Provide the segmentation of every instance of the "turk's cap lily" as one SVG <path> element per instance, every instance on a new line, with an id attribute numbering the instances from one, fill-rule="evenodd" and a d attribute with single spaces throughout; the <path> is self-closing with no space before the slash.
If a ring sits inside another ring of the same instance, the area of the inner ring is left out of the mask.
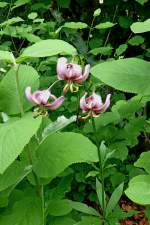
<path id="1" fill-rule="evenodd" d="M 110 100 L 111 94 L 108 94 L 106 97 L 105 103 L 102 102 L 102 100 L 101 96 L 97 94 L 94 91 L 93 94 L 91 96 L 87 97 L 87 93 L 85 93 L 83 97 L 80 100 L 80 108 L 81 108 L 83 112 L 87 112 L 88 114 L 88 116 L 96 116 L 100 114 L 101 113 L 105 112 L 110 105 Z"/>
<path id="2" fill-rule="evenodd" d="M 38 90 L 32 93 L 31 91 L 31 87 L 26 87 L 25 92 L 26 98 L 31 102 L 38 105 L 43 106 L 48 109 L 53 110 L 54 110 L 60 107 L 64 100 L 64 96 L 61 96 L 57 98 L 55 95 L 51 94 L 50 90 L 49 89 L 43 90 Z"/>
<path id="3" fill-rule="evenodd" d="M 83 73 L 81 66 L 77 64 L 71 63 L 67 63 L 67 58 L 63 57 L 62 57 L 58 59 L 57 66 L 57 76 L 59 80 L 65 80 L 71 83 L 81 83 L 87 79 L 89 75 L 90 71 L 90 66 L 88 63 L 85 67 L 84 72 Z"/>

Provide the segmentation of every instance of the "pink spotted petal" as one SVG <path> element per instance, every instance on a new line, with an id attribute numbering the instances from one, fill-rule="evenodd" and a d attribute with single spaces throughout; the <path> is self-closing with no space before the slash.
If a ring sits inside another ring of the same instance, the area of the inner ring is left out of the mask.
<path id="1" fill-rule="evenodd" d="M 98 107 L 98 108 L 102 106 L 103 104 L 101 96 L 96 94 L 94 91 L 92 95 L 93 99 L 93 103 L 94 107 Z"/>
<path id="2" fill-rule="evenodd" d="M 40 91 L 34 92 L 32 95 L 31 91 L 31 87 L 27 87 L 25 90 L 25 94 L 28 100 L 33 103 L 36 104 L 40 104 L 40 101 L 36 98 L 34 96 L 35 94 L 39 94 Z"/>
<path id="3" fill-rule="evenodd" d="M 101 112 L 105 112 L 110 105 L 110 100 L 111 94 L 108 94 L 106 98 L 105 104 L 104 102 L 102 109 L 101 108 Z"/>
<path id="4" fill-rule="evenodd" d="M 64 57 L 62 57 L 58 59 L 57 66 L 57 76 L 59 80 L 64 80 L 65 79 L 65 75 L 67 72 L 67 68 L 66 67 L 67 63 L 67 59 Z"/>
<path id="5" fill-rule="evenodd" d="M 85 66 L 85 70 L 83 76 L 83 81 L 84 81 L 89 77 L 90 69 L 90 64 L 88 64 Z"/>
<path id="6" fill-rule="evenodd" d="M 51 94 L 49 90 L 47 89 L 48 90 L 44 90 L 42 91 L 41 100 L 41 104 L 47 104 L 49 98 Z"/>
<path id="7" fill-rule="evenodd" d="M 89 110 L 88 106 L 86 102 L 86 98 L 87 94 L 86 92 L 84 95 L 80 100 L 80 107 L 84 112 Z"/>
<path id="8" fill-rule="evenodd" d="M 45 105 L 48 109 L 53 110 L 54 110 L 60 107 L 64 100 L 64 96 L 60 96 L 60 97 L 55 100 L 55 101 L 51 103 L 48 103 Z"/>

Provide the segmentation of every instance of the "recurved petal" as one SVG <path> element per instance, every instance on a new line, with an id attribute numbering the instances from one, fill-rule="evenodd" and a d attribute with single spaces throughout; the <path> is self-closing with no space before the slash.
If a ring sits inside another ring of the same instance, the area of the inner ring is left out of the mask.
<path id="1" fill-rule="evenodd" d="M 54 110 L 60 107 L 64 100 L 64 96 L 60 96 L 60 97 L 55 100 L 55 101 L 51 103 L 48 103 L 45 105 L 48 109 L 53 110 Z"/>
<path id="2" fill-rule="evenodd" d="M 103 106 L 101 105 L 103 104 L 101 96 L 96 94 L 94 91 L 92 95 L 93 99 L 93 104 L 97 107 Z"/>
<path id="3" fill-rule="evenodd" d="M 88 78 L 90 71 L 90 64 L 87 64 L 85 67 L 85 69 L 83 75 L 83 81 L 84 81 Z"/>
<path id="4" fill-rule="evenodd" d="M 25 91 L 25 95 L 28 100 L 33 103 L 37 104 L 37 103 L 35 100 L 34 102 L 33 95 L 31 92 L 31 87 L 26 87 Z"/>
<path id="5" fill-rule="evenodd" d="M 86 92 L 83 96 L 82 98 L 81 96 L 80 103 L 80 107 L 83 111 L 87 111 L 88 109 L 87 105 L 86 100 L 87 93 Z"/>
<path id="6" fill-rule="evenodd" d="M 57 76 L 59 80 L 63 80 L 65 77 L 65 75 L 67 71 L 67 66 L 66 68 L 67 62 L 67 58 L 63 57 L 62 57 L 58 59 L 57 64 Z"/>
<path id="7" fill-rule="evenodd" d="M 108 94 L 106 98 L 105 103 L 104 103 L 102 108 L 101 111 L 101 112 L 105 112 L 110 105 L 110 100 L 111 94 Z"/>

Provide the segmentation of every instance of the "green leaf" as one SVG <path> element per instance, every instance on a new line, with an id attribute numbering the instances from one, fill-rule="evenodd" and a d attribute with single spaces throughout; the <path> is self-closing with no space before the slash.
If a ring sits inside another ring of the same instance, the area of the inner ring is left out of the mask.
<path id="1" fill-rule="evenodd" d="M 59 116 L 55 122 L 51 122 L 50 124 L 45 127 L 42 133 L 42 137 L 44 138 L 51 134 L 52 134 L 62 129 L 71 123 L 76 121 L 76 116 L 72 116 L 68 119 L 64 116 L 60 116 L 60 118 Z"/>
<path id="2" fill-rule="evenodd" d="M 88 25 L 86 23 L 80 22 L 65 22 L 67 23 L 63 23 L 65 24 L 63 25 L 56 30 L 55 32 L 58 33 L 60 32 L 62 28 L 66 28 L 78 30 L 79 29 L 84 29 L 88 28 Z"/>
<path id="3" fill-rule="evenodd" d="M 101 208 L 103 209 L 102 195 L 102 185 L 98 179 L 96 179 L 96 189 L 97 195 Z M 106 207 L 106 195 L 104 191 L 104 207 Z"/>
<path id="4" fill-rule="evenodd" d="M 0 27 L 8 26 L 16 23 L 24 21 L 22 18 L 18 17 L 14 17 L 10 19 L 9 19 L 6 21 L 0 24 Z"/>
<path id="5" fill-rule="evenodd" d="M 65 132 L 63 133 L 58 133 L 48 136 L 41 144 L 37 150 L 37 155 L 38 159 L 34 166 L 34 169 L 38 176 L 43 177 L 47 177 L 54 178 L 66 168 L 70 165 L 74 163 L 89 162 L 93 162 L 98 161 L 97 151 L 96 146 L 85 137 L 83 135 L 76 133 L 69 132 Z M 43 162 L 41 165 L 41 158 Z"/>
<path id="6" fill-rule="evenodd" d="M 149 175 L 150 173 L 150 161 L 149 163 L 150 155 L 150 151 L 146 152 L 143 152 L 140 156 L 140 158 L 133 164 L 137 167 L 139 167 L 145 169 L 145 170 Z"/>
<path id="7" fill-rule="evenodd" d="M 6 2 L 0 2 L 0 8 L 3 8 L 7 6 L 9 4 Z"/>
<path id="8" fill-rule="evenodd" d="M 30 166 L 25 166 L 24 163 L 23 163 L 19 161 L 15 161 L 11 166 L 10 164 L 10 168 L 9 166 L 1 176 L 0 174 L 0 191 L 2 191 L 8 188 L 13 185 L 14 185 L 18 183 L 30 172 L 32 167 Z"/>
<path id="9" fill-rule="evenodd" d="M 150 94 L 150 63 L 138 58 L 129 58 L 127 59 L 123 59 L 101 63 L 93 67 L 91 70 L 92 75 L 99 79 L 106 84 L 118 90 L 120 90 L 126 92 L 137 93 L 141 94 L 146 95 Z"/>
<path id="10" fill-rule="evenodd" d="M 17 59 L 17 61 L 21 61 L 27 58 L 36 57 L 46 57 L 55 55 L 60 54 L 65 54 L 74 55 L 76 54 L 76 50 L 73 46 L 62 40 L 54 39 L 49 39 L 47 40 L 43 40 L 36 43 L 31 46 L 26 48 L 23 52 L 21 56 Z"/>
<path id="11" fill-rule="evenodd" d="M 130 199 L 134 202 L 142 205 L 146 205 L 150 204 L 150 176 L 148 175 L 139 175 L 130 180 L 129 185 L 130 186 L 126 189 L 125 193 L 129 199 Z"/>
<path id="12" fill-rule="evenodd" d="M 25 89 L 27 86 L 31 86 L 33 90 L 36 90 L 39 86 L 39 79 L 38 75 L 36 71 L 33 67 L 25 65 L 20 65 L 18 74 L 19 84 L 19 90 L 16 82 L 16 73 L 15 69 L 12 68 L 6 75 L 3 79 L 0 84 L 0 110 L 8 114 L 9 115 L 17 114 L 20 113 L 20 104 L 19 91 L 20 90 L 21 99 L 23 106 L 24 110 L 27 110 L 32 107 L 32 105 L 26 98 L 24 92 L 25 94 Z"/>
<path id="13" fill-rule="evenodd" d="M 127 50 L 128 46 L 127 44 L 121 44 L 116 50 L 115 54 L 117 55 L 115 56 L 120 56 L 121 55 Z"/>
<path id="14" fill-rule="evenodd" d="M 149 1 L 147 0 L 135 0 L 142 5 L 143 5 Z"/>
<path id="15" fill-rule="evenodd" d="M 73 209 L 74 209 L 80 212 L 91 215 L 96 216 L 98 216 L 99 218 L 100 215 L 94 208 L 90 207 L 87 205 L 83 203 L 79 202 L 71 201 L 70 203 Z"/>
<path id="16" fill-rule="evenodd" d="M 106 208 L 106 216 L 107 216 L 112 213 L 112 212 L 115 208 L 117 204 L 118 203 L 120 198 L 121 198 L 123 191 L 124 183 L 121 184 L 115 189 L 110 198 Z"/>
<path id="17" fill-rule="evenodd" d="M 0 173 L 3 173 L 8 167 L 18 156 L 22 151 L 25 146 L 29 142 L 31 138 L 37 131 L 40 125 L 41 121 L 41 117 L 34 119 L 31 114 L 26 114 L 23 118 L 15 119 L 11 119 L 7 122 L 3 124 L 0 124 Z"/>
<path id="18" fill-rule="evenodd" d="M 12 10 L 26 4 L 30 2 L 32 0 L 18 0 L 14 3 L 14 7 L 13 5 Z"/>
<path id="19" fill-rule="evenodd" d="M 116 25 L 116 23 L 108 22 L 104 22 L 106 23 L 101 23 L 95 26 L 96 29 L 107 29 L 112 27 Z"/>
<path id="20" fill-rule="evenodd" d="M 137 35 L 133 37 L 128 41 L 129 44 L 133 46 L 137 46 L 143 44 L 144 42 L 144 38 L 141 36 Z"/>
<path id="21" fill-rule="evenodd" d="M 48 211 L 49 215 L 54 216 L 63 216 L 70 213 L 72 211 L 72 207 L 70 203 L 70 200 L 64 199 L 62 200 L 51 200 L 48 205 Z"/>
<path id="22" fill-rule="evenodd" d="M 14 63 L 14 59 L 15 60 L 13 55 L 12 52 L 4 51 L 0 50 L 0 60 L 2 60 L 6 61 L 10 63 Z"/>
<path id="23" fill-rule="evenodd" d="M 28 17 L 29 19 L 33 20 L 38 16 L 37 12 L 33 12 L 29 14 Z"/>
<path id="24" fill-rule="evenodd" d="M 89 53 L 93 54 L 94 55 L 102 54 L 103 55 L 111 55 L 113 48 L 113 47 L 108 46 L 106 47 L 95 48 L 89 51 Z"/>
<path id="25" fill-rule="evenodd" d="M 50 223 L 49 225 L 53 224 L 51 225 L 74 225 L 75 224 L 75 220 L 73 220 L 73 219 L 66 216 L 62 217 L 55 217 L 50 220 Z"/>
<path id="26" fill-rule="evenodd" d="M 131 29 L 133 33 L 140 33 L 149 32 L 150 30 L 150 19 L 148 19 L 143 22 L 136 22 L 131 25 Z"/>
<path id="27" fill-rule="evenodd" d="M 29 194 L 29 197 L 24 197 L 14 203 L 13 208 L 9 209 L 10 210 L 5 212 L 2 214 L 1 212 L 0 221 L 0 225 L 37 225 L 41 225 L 42 223 L 42 211 L 40 205 L 41 205 L 41 201 L 40 198 L 37 198 L 36 195 L 32 197 Z"/>
<path id="28" fill-rule="evenodd" d="M 96 17 L 100 15 L 101 13 L 101 9 L 99 8 L 95 10 L 93 16 Z"/>
<path id="29" fill-rule="evenodd" d="M 81 221 L 77 223 L 73 224 L 76 225 L 102 225 L 102 223 L 100 219 L 100 218 L 95 217 L 91 216 L 84 216 L 86 217 L 82 217 Z"/>

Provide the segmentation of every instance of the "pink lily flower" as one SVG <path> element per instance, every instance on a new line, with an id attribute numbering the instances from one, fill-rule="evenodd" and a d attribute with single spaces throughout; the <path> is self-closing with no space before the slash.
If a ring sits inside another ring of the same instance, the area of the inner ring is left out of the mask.
<path id="1" fill-rule="evenodd" d="M 41 90 L 39 90 L 32 93 L 31 92 L 31 87 L 27 87 L 25 90 L 25 94 L 28 100 L 33 103 L 38 105 L 46 107 L 47 109 L 54 110 L 60 107 L 64 100 L 64 96 L 61 96 L 57 98 L 57 97 L 52 94 L 51 95 L 50 89 L 44 90 L 39 91 Z M 49 102 L 50 99 L 53 102 Z"/>
<path id="2" fill-rule="evenodd" d="M 71 88 L 70 89 L 74 88 L 72 86 L 71 87 L 72 83 L 76 83 L 80 84 L 85 81 L 88 77 L 90 72 L 90 66 L 88 63 L 85 67 L 84 73 L 82 70 L 81 66 L 77 64 L 71 63 L 67 63 L 67 58 L 63 57 L 62 57 L 58 59 L 57 66 L 57 76 L 59 80 L 65 80 L 70 84 Z M 68 87 L 69 86 L 66 86 L 66 90 Z M 72 92 L 74 92 L 73 90 Z"/>
<path id="3" fill-rule="evenodd" d="M 87 94 L 86 92 L 83 97 L 80 100 L 80 108 L 81 108 L 83 112 L 88 112 L 88 115 L 84 118 L 88 118 L 90 116 L 96 116 L 106 111 L 110 104 L 110 100 L 111 94 L 108 94 L 106 98 L 105 103 L 102 102 L 102 99 L 100 95 L 97 95 L 94 91 L 93 94 L 91 96 L 87 97 L 86 98 Z"/>

